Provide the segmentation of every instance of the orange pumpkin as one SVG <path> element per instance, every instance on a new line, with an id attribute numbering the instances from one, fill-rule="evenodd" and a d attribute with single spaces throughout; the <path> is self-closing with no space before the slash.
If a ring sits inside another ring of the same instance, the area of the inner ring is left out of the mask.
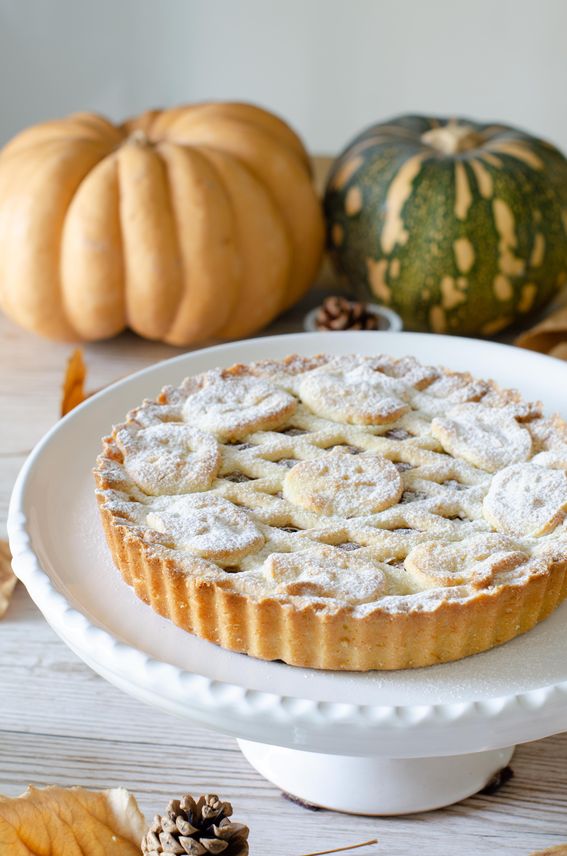
<path id="1" fill-rule="evenodd" d="M 18 134 L 0 153 L 0 305 L 9 317 L 29 330 L 51 338 L 96 340 L 116 335 L 128 326 L 141 336 L 187 346 L 212 338 L 236 338 L 256 331 L 300 298 L 314 279 L 321 260 L 324 230 L 321 208 L 313 188 L 308 157 L 300 140 L 282 120 L 256 106 L 234 103 L 209 103 L 148 112 L 117 126 L 97 114 L 83 113 L 34 126 Z"/>

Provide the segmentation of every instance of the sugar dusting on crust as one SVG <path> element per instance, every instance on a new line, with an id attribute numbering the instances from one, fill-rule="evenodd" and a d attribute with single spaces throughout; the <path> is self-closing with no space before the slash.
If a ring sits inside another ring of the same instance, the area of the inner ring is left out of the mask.
<path id="1" fill-rule="evenodd" d="M 262 534 L 250 516 L 230 502 L 219 497 L 202 494 L 191 494 L 174 498 L 164 496 L 152 503 L 146 517 L 146 523 L 152 529 L 166 536 L 167 546 L 189 551 L 202 558 L 225 562 L 237 562 L 252 552 L 258 551 L 265 542 Z"/>
<path id="2" fill-rule="evenodd" d="M 297 402 L 293 397 L 283 390 L 260 379 L 248 377 L 222 377 L 218 376 L 213 378 L 194 394 L 188 397 L 184 407 L 183 414 L 185 419 L 222 440 L 237 439 L 253 431 L 266 430 L 273 430 L 283 427 L 296 408 Z"/>
<path id="3" fill-rule="evenodd" d="M 512 570 L 528 560 L 529 554 L 521 550 L 515 542 L 505 536 L 490 533 L 477 535 L 455 543 L 436 541 L 427 542 L 417 546 L 408 554 L 404 564 L 407 571 L 420 583 L 433 587 L 437 585 L 452 586 L 470 583 L 476 588 L 484 588 L 491 584 L 500 572 Z"/>
<path id="4" fill-rule="evenodd" d="M 349 369 L 332 371 L 317 371 L 305 376 L 299 387 L 299 394 L 302 400 L 316 415 L 336 421 L 364 425 L 375 425 L 393 422 L 410 409 L 407 404 L 401 397 L 409 388 L 404 382 L 390 377 L 363 365 L 356 365 Z"/>
<path id="5" fill-rule="evenodd" d="M 484 502 L 483 509 L 486 520 L 498 531 L 513 535 L 539 537 L 553 531 L 565 518 L 567 511 L 567 475 L 563 470 L 551 469 L 530 462 L 512 465 L 502 470 L 494 476 Z"/>
<path id="6" fill-rule="evenodd" d="M 557 469 L 567 471 L 567 444 L 558 443 L 556 447 L 538 453 L 531 459 L 531 463 L 552 469 Z"/>
<path id="7" fill-rule="evenodd" d="M 530 457 L 532 446 L 530 434 L 505 408 L 498 409 L 486 407 L 479 403 L 467 403 L 454 406 L 445 416 L 432 419 L 431 432 L 441 443 L 444 449 L 455 457 L 463 459 L 474 466 L 492 473 L 510 464 L 526 460 Z"/>
<path id="8" fill-rule="evenodd" d="M 126 426 L 116 432 L 116 442 L 123 455 L 125 471 L 145 493 L 152 495 L 169 494 L 180 494 L 209 489 L 219 469 L 221 457 L 219 447 L 214 437 L 187 424 L 174 422 L 161 422 L 144 428 L 134 425 Z"/>
<path id="9" fill-rule="evenodd" d="M 99 492 L 107 509 L 137 537 L 178 561 L 181 570 L 259 598 L 276 596 L 292 602 L 351 603 L 356 614 L 433 610 L 441 603 L 465 600 L 503 585 L 516 585 L 567 555 L 567 454 L 567 428 L 559 417 L 543 418 L 540 406 L 523 402 L 518 394 L 468 375 L 420 365 L 414 358 L 317 356 L 236 366 L 188 379 L 178 388 L 167 387 L 156 403 L 144 402 L 107 442 L 97 469 Z"/>
<path id="10" fill-rule="evenodd" d="M 371 514 L 381 511 L 397 503 L 402 493 L 402 482 L 398 471 L 392 462 L 376 454 L 353 455 L 342 452 L 332 452 L 323 457 L 301 462 L 291 468 L 284 479 L 283 494 L 291 503 L 321 514 L 346 518 Z"/>
<path id="11" fill-rule="evenodd" d="M 361 559 L 353 552 L 346 552 L 334 547 L 322 547 L 317 550 L 313 549 L 290 553 L 274 553 L 269 556 L 264 565 L 264 573 L 266 578 L 273 586 L 276 593 L 294 596 L 336 600 L 358 604 L 376 600 L 388 593 L 388 582 L 384 571 L 367 559 Z"/>

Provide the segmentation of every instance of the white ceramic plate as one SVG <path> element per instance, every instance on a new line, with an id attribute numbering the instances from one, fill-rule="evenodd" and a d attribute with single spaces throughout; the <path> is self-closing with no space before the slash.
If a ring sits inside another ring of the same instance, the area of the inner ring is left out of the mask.
<path id="1" fill-rule="evenodd" d="M 152 367 L 122 381 L 94 396 L 57 424 L 32 453 L 18 479 L 11 502 L 9 528 L 15 570 L 54 629 L 94 669 L 130 693 L 162 707 L 193 718 L 240 737 L 327 752 L 408 756 L 447 754 L 493 748 L 567 729 L 567 603 L 530 633 L 502 647 L 456 663 L 414 671 L 362 674 L 321 672 L 261 661 L 226 651 L 183 632 L 139 601 L 114 570 L 103 538 L 94 497 L 91 471 L 104 434 L 144 397 L 154 397 L 165 383 L 177 384 L 187 375 L 236 362 L 322 352 L 412 354 L 425 362 L 469 370 L 479 377 L 493 377 L 503 385 L 518 387 L 526 397 L 542 399 L 548 411 L 560 410 L 566 416 L 567 367 L 562 362 L 502 345 L 466 339 L 405 333 L 358 332 L 301 334 L 244 341 L 190 353 Z"/>

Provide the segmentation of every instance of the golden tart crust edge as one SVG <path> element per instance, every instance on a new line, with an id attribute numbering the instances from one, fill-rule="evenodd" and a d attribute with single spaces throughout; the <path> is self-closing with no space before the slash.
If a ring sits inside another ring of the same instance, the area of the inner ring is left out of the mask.
<path id="1" fill-rule="evenodd" d="M 281 660 L 291 665 L 327 670 L 363 671 L 409 669 L 455 661 L 494 648 L 527 632 L 551 614 L 567 596 L 567 558 L 552 557 L 530 576 L 493 588 L 483 589 L 463 600 L 445 600 L 431 609 L 393 612 L 376 608 L 365 615 L 356 614 L 353 605 L 341 605 L 329 611 L 316 601 L 298 605 L 274 596 L 253 598 L 235 591 L 218 581 L 187 574 L 168 556 L 161 555 L 160 546 L 147 543 L 126 526 L 105 505 L 105 491 L 114 487 L 105 474 L 105 463 L 113 459 L 112 440 L 120 426 L 116 426 L 111 437 L 107 438 L 95 470 L 98 504 L 105 535 L 115 565 L 124 580 L 140 599 L 160 615 L 186 631 L 229 650 L 268 660 Z M 487 381 L 493 396 L 501 396 L 503 405 L 512 399 L 521 400 L 514 391 L 501 389 L 492 381 Z M 236 365 L 224 371 L 237 375 L 249 373 L 249 365 Z M 155 401 L 163 404 L 167 399 L 162 392 Z M 310 360 L 313 367 L 321 365 L 319 357 Z M 458 374 L 444 368 L 446 376 Z"/>
<path id="2" fill-rule="evenodd" d="M 498 646 L 526 632 L 548 616 L 567 596 L 567 560 L 554 562 L 545 570 L 516 585 L 511 584 L 490 590 L 481 590 L 475 598 L 464 601 L 447 601 L 428 611 L 389 613 L 377 609 L 365 616 L 354 616 L 352 607 L 344 606 L 333 612 L 322 611 L 313 602 L 300 609 L 270 596 L 256 601 L 244 595 L 224 588 L 216 582 L 195 578 L 177 570 L 174 561 L 159 556 L 151 547 L 118 523 L 110 511 L 101 508 L 105 533 L 114 561 L 124 580 L 141 600 L 182 629 L 231 651 L 245 653 L 264 660 L 282 660 L 291 665 L 329 670 L 362 671 L 408 669 L 454 661 Z"/>

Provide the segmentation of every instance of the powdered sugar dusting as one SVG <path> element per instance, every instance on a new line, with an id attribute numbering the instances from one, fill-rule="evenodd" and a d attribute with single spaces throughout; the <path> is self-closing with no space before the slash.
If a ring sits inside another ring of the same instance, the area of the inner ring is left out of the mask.
<path id="1" fill-rule="evenodd" d="M 431 425 L 431 432 L 441 443 L 444 449 L 455 457 L 460 458 L 475 466 L 492 473 L 511 463 L 527 460 L 531 454 L 532 444 L 530 435 L 505 408 L 497 409 L 490 409 L 476 403 L 459 404 L 448 411 L 447 417 L 433 418 Z"/>
<path id="2" fill-rule="evenodd" d="M 388 585 L 384 571 L 367 559 L 360 558 L 354 553 L 347 553 L 332 547 L 322 547 L 317 550 L 312 549 L 291 553 L 274 553 L 269 556 L 264 565 L 265 578 L 272 583 L 276 592 L 295 596 L 335 600 L 359 604 L 375 600 L 387 594 Z"/>
<path id="3" fill-rule="evenodd" d="M 307 376 L 299 385 L 299 393 L 301 398 L 316 415 L 329 419 L 352 424 L 368 425 L 388 423 L 396 420 L 410 408 L 401 397 L 408 389 L 403 382 L 375 372 L 365 366 L 357 366 L 346 372 L 332 372 L 318 371 Z"/>
<path id="4" fill-rule="evenodd" d="M 531 459 L 531 462 L 540 466 L 567 471 L 567 444 L 563 444 L 559 443 L 551 449 L 540 452 Z"/>
<path id="5" fill-rule="evenodd" d="M 167 536 L 168 545 L 190 551 L 199 557 L 229 563 L 239 561 L 247 555 L 260 549 L 264 542 L 264 537 L 250 516 L 225 499 L 212 495 L 192 494 L 176 497 L 162 497 L 153 502 L 146 518 L 147 526 Z"/>
<path id="6" fill-rule="evenodd" d="M 458 542 L 450 543 L 439 541 L 430 541 L 417 546 L 409 553 L 404 563 L 406 569 L 420 585 L 433 586 L 437 585 L 454 586 L 472 583 L 474 587 L 481 588 L 493 583 L 496 575 L 504 571 L 512 570 L 529 559 L 529 554 L 521 550 L 511 539 L 501 535 L 490 533 L 476 535 Z"/>
<path id="7" fill-rule="evenodd" d="M 402 483 L 398 470 L 390 461 L 377 455 L 365 454 L 355 456 L 336 451 L 316 459 L 300 462 L 288 472 L 284 480 L 284 497 L 291 503 L 321 514 L 348 518 L 381 511 L 397 503 L 402 493 Z"/>
<path id="8" fill-rule="evenodd" d="M 118 431 L 116 435 L 116 442 L 123 454 L 125 471 L 144 492 L 151 495 L 178 494 L 209 489 L 220 465 L 220 450 L 213 436 L 183 423 L 165 422 L 151 425 L 141 429 L 134 423 Z"/>
<path id="9" fill-rule="evenodd" d="M 567 477 L 564 471 L 549 469 L 530 462 L 509 466 L 495 475 L 483 504 L 483 511 L 486 519 L 496 530 L 513 535 L 539 537 L 553 531 L 564 518 L 567 512 Z"/>
<path id="10" fill-rule="evenodd" d="M 214 377 L 208 384 L 187 399 L 183 411 L 184 419 L 204 430 L 212 433 L 224 440 L 237 439 L 253 431 L 272 430 L 283 427 L 296 408 L 297 403 L 294 397 L 276 386 L 259 379 L 251 377 Z"/>

